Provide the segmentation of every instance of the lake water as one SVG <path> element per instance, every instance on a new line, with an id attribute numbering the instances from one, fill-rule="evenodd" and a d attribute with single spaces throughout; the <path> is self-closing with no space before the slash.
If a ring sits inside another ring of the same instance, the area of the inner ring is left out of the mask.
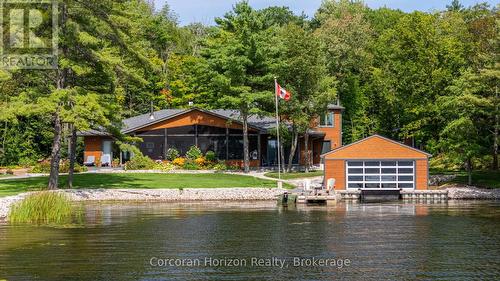
<path id="1" fill-rule="evenodd" d="M 274 203 L 125 204 L 121 205 L 95 204 L 86 205 L 85 226 L 67 228 L 0 225 L 0 280 L 243 280 L 500 280 L 500 202 L 450 202 L 438 204 L 341 204 L 325 207 L 278 208 Z"/>

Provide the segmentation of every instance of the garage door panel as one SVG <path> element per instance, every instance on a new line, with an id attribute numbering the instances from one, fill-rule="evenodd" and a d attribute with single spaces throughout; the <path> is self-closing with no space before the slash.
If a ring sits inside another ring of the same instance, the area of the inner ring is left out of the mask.
<path id="1" fill-rule="evenodd" d="M 346 161 L 346 169 L 347 187 L 356 189 L 363 188 L 382 188 L 393 189 L 400 188 L 411 189 L 415 188 L 415 161 L 403 160 L 367 160 L 361 161 L 357 160 L 355 161 Z"/>

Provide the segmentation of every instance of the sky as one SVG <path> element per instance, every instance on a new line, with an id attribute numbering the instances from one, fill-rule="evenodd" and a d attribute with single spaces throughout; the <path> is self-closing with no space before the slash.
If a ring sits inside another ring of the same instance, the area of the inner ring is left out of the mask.
<path id="1" fill-rule="evenodd" d="M 200 22 L 207 25 L 212 25 L 214 22 L 214 18 L 224 15 L 228 11 L 230 11 L 237 0 L 153 0 L 157 9 L 160 9 L 166 1 L 171 7 L 174 12 L 178 15 L 180 24 L 185 25 L 194 22 Z M 367 5 L 372 8 L 376 8 L 386 6 L 390 8 L 399 9 L 408 12 L 416 10 L 422 11 L 443 10 L 452 0 L 366 0 Z M 311 18 L 323 0 L 248 0 L 254 8 L 259 9 L 271 6 L 288 6 L 297 14 L 304 12 Z M 462 5 L 467 6 L 482 2 L 487 2 L 495 6 L 498 1 L 492 0 L 485 0 L 481 1 L 473 0 L 461 0 Z"/>

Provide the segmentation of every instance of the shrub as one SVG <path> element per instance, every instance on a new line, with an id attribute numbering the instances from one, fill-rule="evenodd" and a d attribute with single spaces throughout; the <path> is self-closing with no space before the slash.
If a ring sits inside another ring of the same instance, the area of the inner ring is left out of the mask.
<path id="1" fill-rule="evenodd" d="M 196 146 L 191 146 L 187 152 L 186 154 L 186 158 L 192 160 L 194 160 L 198 158 L 203 156 L 203 155 L 200 149 Z"/>
<path id="2" fill-rule="evenodd" d="M 9 213 L 8 218 L 11 223 L 26 223 L 49 224 L 64 224 L 71 223 L 74 218 L 81 219 L 81 209 L 75 208 L 68 197 L 64 194 L 56 192 L 45 191 L 29 195 L 21 201 L 13 205 Z"/>
<path id="3" fill-rule="evenodd" d="M 175 158 L 172 162 L 175 166 L 182 167 L 185 165 L 186 161 L 186 159 L 185 158 L 177 157 L 179 158 Z"/>
<path id="4" fill-rule="evenodd" d="M 198 170 L 199 168 L 199 167 L 196 163 L 191 161 L 187 161 L 183 166 L 183 169 L 188 170 Z"/>
<path id="5" fill-rule="evenodd" d="M 125 169 L 128 170 L 147 170 L 152 169 L 155 167 L 156 163 L 150 158 L 146 156 L 142 155 L 135 155 L 132 159 L 125 164 Z"/>
<path id="6" fill-rule="evenodd" d="M 167 160 L 173 161 L 174 159 L 179 158 L 180 154 L 178 150 L 174 148 L 169 148 L 166 153 L 166 156 Z"/>
<path id="7" fill-rule="evenodd" d="M 205 155 L 206 160 L 210 162 L 212 162 L 216 161 L 216 156 L 215 152 L 211 151 L 207 151 Z"/>
<path id="8" fill-rule="evenodd" d="M 48 160 L 44 160 L 34 165 L 30 170 L 31 173 L 50 173 L 50 161 Z M 62 173 L 68 173 L 69 171 L 69 160 L 65 160 L 60 163 L 59 167 L 59 171 Z M 74 172 L 77 173 L 85 172 L 88 170 L 86 166 L 79 165 L 78 163 L 75 163 L 74 168 Z"/>
<path id="9" fill-rule="evenodd" d="M 205 166 L 207 163 L 206 159 L 202 156 L 200 157 L 196 159 L 195 159 L 194 163 L 200 167 Z"/>
<path id="10" fill-rule="evenodd" d="M 218 163 L 213 166 L 213 169 L 219 171 L 223 171 L 228 169 L 227 165 L 223 161 L 219 161 Z"/>
<path id="11" fill-rule="evenodd" d="M 154 170 L 159 170 L 165 172 L 171 171 L 171 170 L 175 169 L 175 165 L 171 163 L 167 163 L 159 162 L 161 163 L 156 163 L 154 167 Z"/>

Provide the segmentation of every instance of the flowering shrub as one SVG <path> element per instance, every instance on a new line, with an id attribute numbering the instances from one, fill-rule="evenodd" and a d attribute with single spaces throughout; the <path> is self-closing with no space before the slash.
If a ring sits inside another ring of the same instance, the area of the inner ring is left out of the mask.
<path id="1" fill-rule="evenodd" d="M 47 159 L 40 162 L 36 164 L 30 169 L 30 173 L 50 173 L 50 160 Z M 60 162 L 59 171 L 62 173 L 67 173 L 69 170 L 69 162 L 68 160 L 64 160 Z M 75 163 L 74 170 L 75 173 L 85 172 L 88 170 L 87 167 L 80 165 L 77 163 Z"/>
<path id="2" fill-rule="evenodd" d="M 175 158 L 172 162 L 172 164 L 179 167 L 183 167 L 185 165 L 186 161 L 186 159 L 181 157 L 177 157 L 179 158 Z"/>
<path id="3" fill-rule="evenodd" d="M 196 146 L 191 146 L 187 152 L 186 153 L 186 158 L 192 160 L 196 160 L 198 158 L 202 157 L 203 155 L 200 149 Z"/>
<path id="4" fill-rule="evenodd" d="M 154 167 L 154 170 L 159 170 L 164 172 L 168 172 L 175 169 L 176 167 L 173 163 L 165 162 L 158 162 L 160 163 L 156 163 Z"/>
<path id="5" fill-rule="evenodd" d="M 179 158 L 180 154 L 178 150 L 174 148 L 169 148 L 166 153 L 166 158 L 171 161 L 172 161 L 177 158 Z"/>
<path id="6" fill-rule="evenodd" d="M 224 163 L 226 162 L 220 161 L 211 168 L 218 171 L 223 171 L 228 169 L 228 166 Z"/>
<path id="7" fill-rule="evenodd" d="M 205 166 L 207 164 L 207 160 L 202 156 L 200 157 L 196 159 L 195 159 L 194 163 L 200 167 Z"/>

